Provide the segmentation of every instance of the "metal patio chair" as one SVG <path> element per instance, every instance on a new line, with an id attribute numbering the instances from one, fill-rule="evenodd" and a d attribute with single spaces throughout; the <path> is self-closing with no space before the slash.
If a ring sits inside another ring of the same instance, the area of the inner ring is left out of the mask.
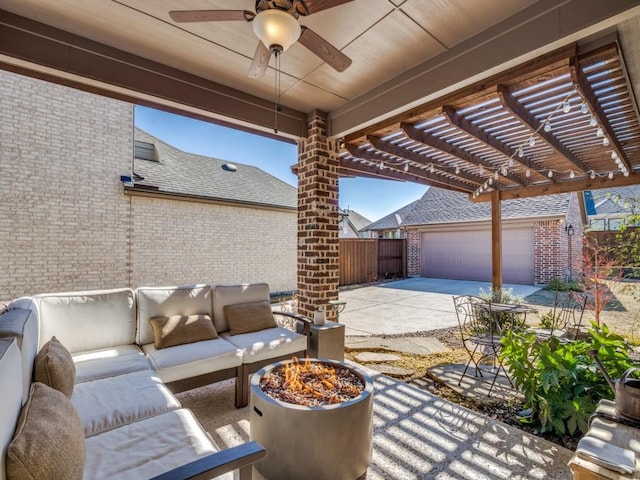
<path id="1" fill-rule="evenodd" d="M 577 340 L 582 328 L 582 322 L 587 301 L 587 295 L 575 292 L 563 292 L 557 291 L 555 297 L 554 306 L 552 312 L 551 325 L 547 328 L 537 328 L 533 329 L 538 338 L 544 340 L 554 336 L 564 343 Z"/>
<path id="2" fill-rule="evenodd" d="M 502 372 L 509 382 L 513 386 L 508 374 L 499 356 L 502 346 L 500 341 L 501 335 L 498 324 L 492 313 L 491 302 L 479 297 L 466 295 L 468 296 L 454 296 L 453 301 L 457 316 L 463 343 L 469 357 L 468 361 L 458 383 L 459 386 L 473 362 L 475 369 L 474 377 L 485 377 L 485 373 L 492 380 L 488 393 L 489 397 L 498 377 Z M 488 368 L 485 364 L 487 360 L 491 361 L 492 367 Z"/>

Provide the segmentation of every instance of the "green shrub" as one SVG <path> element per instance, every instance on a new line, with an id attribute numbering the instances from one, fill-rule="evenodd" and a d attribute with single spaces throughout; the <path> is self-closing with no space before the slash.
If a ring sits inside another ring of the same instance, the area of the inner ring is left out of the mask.
<path id="1" fill-rule="evenodd" d="M 553 329 L 556 324 L 556 318 L 554 315 L 552 310 L 549 310 L 547 313 L 540 316 L 540 326 L 545 329 Z"/>
<path id="2" fill-rule="evenodd" d="M 613 399 L 614 395 L 601 372 L 597 368 L 593 359 L 586 352 L 592 349 L 598 350 L 598 356 L 612 378 L 619 378 L 632 363 L 628 355 L 629 347 L 625 339 L 610 332 L 606 324 L 599 327 L 592 321 L 588 339 L 564 344 L 554 337 L 544 341 L 537 339 L 533 333 L 520 334 L 508 332 L 502 340 L 503 347 L 501 355 L 515 385 L 524 394 L 525 408 L 531 409 L 531 415 L 520 420 L 535 424 L 540 432 L 553 432 L 560 436 L 587 432 L 588 418 L 594 411 L 599 400 L 603 398 Z"/>
<path id="3" fill-rule="evenodd" d="M 562 279 L 554 278 L 549 281 L 546 287 L 547 290 L 556 291 L 574 291 L 579 292 L 583 291 L 582 287 L 580 286 L 579 282 L 575 281 L 565 282 Z"/>

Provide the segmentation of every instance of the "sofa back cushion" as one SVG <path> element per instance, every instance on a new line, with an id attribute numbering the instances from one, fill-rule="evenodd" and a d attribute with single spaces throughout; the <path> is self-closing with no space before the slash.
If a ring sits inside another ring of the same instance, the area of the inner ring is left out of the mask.
<path id="1" fill-rule="evenodd" d="M 270 328 L 275 328 L 278 326 L 275 320 L 269 301 L 265 300 L 258 302 L 253 302 L 230 305 L 226 305 L 223 309 L 228 326 L 230 335 L 236 335 L 255 332 Z"/>
<path id="2" fill-rule="evenodd" d="M 2 391 L 0 394 L 2 399 L 0 413 L 0 480 L 6 480 L 7 476 L 6 471 L 6 455 L 17 424 L 23 400 L 22 388 L 23 384 L 21 368 L 21 355 L 16 338 L 0 338 L 0 384 Z"/>
<path id="3" fill-rule="evenodd" d="M 39 309 L 41 327 L 40 332 L 40 348 L 55 335 L 71 354 L 134 343 L 136 333 L 135 298 L 133 290 L 126 288 L 121 289 L 36 295 L 36 299 Z"/>
<path id="4" fill-rule="evenodd" d="M 17 345 L 22 357 L 22 366 L 21 370 L 23 377 L 23 403 L 27 400 L 31 384 L 33 367 L 35 357 L 38 351 L 39 331 L 39 324 L 36 307 L 32 300 L 24 301 L 12 302 L 7 310 L 0 317 L 0 338 L 8 338 L 15 337 L 17 341 Z"/>
<path id="5" fill-rule="evenodd" d="M 138 326 L 137 343 L 141 345 L 153 343 L 155 339 L 150 320 L 156 317 L 169 317 L 177 315 L 191 315 L 204 314 L 212 316 L 212 307 L 211 302 L 212 294 L 210 285 L 193 285 L 189 286 L 159 287 L 141 287 L 135 290 L 138 304 L 137 322 Z"/>
<path id="6" fill-rule="evenodd" d="M 213 293 L 213 315 L 215 327 L 218 333 L 229 331 L 229 328 L 224 309 L 224 306 L 264 301 L 270 301 L 269 287 L 267 283 L 256 283 L 254 284 L 220 285 L 215 286 Z"/>

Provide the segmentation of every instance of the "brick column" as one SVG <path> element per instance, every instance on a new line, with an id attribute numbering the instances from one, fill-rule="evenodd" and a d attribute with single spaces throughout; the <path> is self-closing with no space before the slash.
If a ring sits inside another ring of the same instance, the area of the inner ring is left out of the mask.
<path id="1" fill-rule="evenodd" d="M 335 143 L 327 139 L 326 134 L 327 118 L 324 112 L 314 111 L 309 114 L 308 138 L 299 144 L 298 152 L 298 312 L 313 319 L 313 312 L 325 305 L 328 319 L 333 319 L 334 313 L 327 305 L 328 301 L 338 299 L 339 274 L 338 205 L 338 162 Z"/>

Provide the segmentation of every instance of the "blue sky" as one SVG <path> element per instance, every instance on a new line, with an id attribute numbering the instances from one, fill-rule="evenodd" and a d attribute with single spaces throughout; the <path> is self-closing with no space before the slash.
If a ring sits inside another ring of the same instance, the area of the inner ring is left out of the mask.
<path id="1" fill-rule="evenodd" d="M 292 185 L 297 187 L 297 177 L 291 173 L 290 167 L 297 163 L 297 149 L 296 145 L 224 127 L 145 107 L 135 106 L 135 125 L 148 133 L 177 148 L 184 151 L 239 163 L 254 165 Z M 340 178 L 339 191 L 340 208 L 349 208 L 356 211 L 370 220 L 375 221 L 413 201 L 421 197 L 426 190 L 425 186 L 411 183 L 361 178 Z"/>

